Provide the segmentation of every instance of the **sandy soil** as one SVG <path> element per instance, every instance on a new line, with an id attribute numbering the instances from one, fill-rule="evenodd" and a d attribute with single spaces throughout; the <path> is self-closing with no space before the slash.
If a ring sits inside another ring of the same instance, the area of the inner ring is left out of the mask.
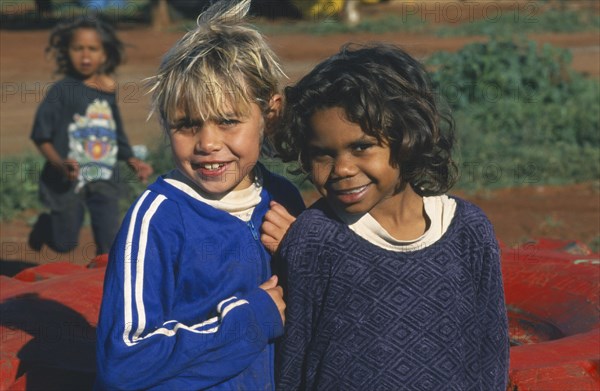
<path id="1" fill-rule="evenodd" d="M 483 194 L 460 194 L 482 207 L 494 224 L 499 238 L 507 244 L 512 245 L 540 236 L 580 240 L 588 244 L 597 239 L 600 233 L 600 189 L 598 184 L 588 183 L 562 187 L 536 186 L 487 192 Z M 1 94 L 0 117 L 0 154 L 5 158 L 24 152 L 36 152 L 28 138 L 34 113 L 48 87 L 57 79 L 52 77 L 53 64 L 43 56 L 49 30 L 27 31 L 0 30 L 0 74 Z M 148 97 L 144 94 L 143 79 L 153 74 L 163 53 L 181 36 L 181 32 L 156 32 L 147 27 L 132 26 L 120 29 L 119 34 L 127 44 L 127 62 L 118 71 L 119 103 L 131 143 L 152 145 L 159 138 L 160 132 L 155 120 L 146 121 L 148 110 Z M 442 38 L 424 35 L 390 33 L 382 35 L 360 34 L 344 34 L 328 36 L 296 35 L 269 36 L 269 41 L 280 57 L 291 82 L 309 70 L 319 61 L 335 52 L 343 44 L 349 41 L 356 42 L 385 41 L 397 44 L 419 58 L 423 58 L 438 50 L 456 51 L 467 43 L 485 39 L 481 37 Z M 18 219 L 0 224 L 1 247 L 0 260 L 1 274 L 13 274 L 25 266 L 56 260 L 64 260 L 84 264 L 95 254 L 89 228 L 84 228 L 81 235 L 81 245 L 70 254 L 59 255 L 45 249 L 38 253 L 26 246 L 27 236 L 33 216 L 26 214 Z M 537 41 L 571 49 L 573 54 L 573 67 L 593 78 L 600 78 L 600 37 L 598 32 L 568 34 L 537 34 L 530 37 Z M 379 12 L 389 12 L 385 7 Z"/>

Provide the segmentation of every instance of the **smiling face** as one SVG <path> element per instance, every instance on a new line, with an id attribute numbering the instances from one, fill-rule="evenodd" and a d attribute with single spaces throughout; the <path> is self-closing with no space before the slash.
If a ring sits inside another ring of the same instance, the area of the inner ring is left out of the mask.
<path id="1" fill-rule="evenodd" d="M 309 157 L 311 164 L 313 182 L 318 190 L 335 210 L 353 214 L 363 214 L 369 212 L 373 215 L 382 215 L 395 212 L 398 204 L 396 199 L 400 194 L 398 190 L 401 184 L 400 168 L 390 166 L 390 148 L 385 144 L 381 144 L 375 137 L 365 134 L 360 126 L 347 120 L 342 108 L 335 107 L 317 111 L 311 118 L 311 138 L 309 142 Z"/>
<path id="2" fill-rule="evenodd" d="M 89 79 L 99 73 L 102 66 L 105 62 L 107 58 L 101 39 L 97 31 L 91 28 L 77 28 L 74 32 L 70 42 L 68 51 L 70 62 L 74 71 L 76 71 L 83 79 Z"/>
<path id="3" fill-rule="evenodd" d="M 245 115 L 228 114 L 223 118 L 209 118 L 205 121 L 186 118 L 176 117 L 174 123 L 169 125 L 169 135 L 172 149 L 177 168 L 207 195 L 214 197 L 220 197 L 233 190 L 239 190 L 249 187 L 253 180 L 253 175 L 252 171 L 259 157 L 261 141 L 265 122 L 258 104 L 251 103 L 249 112 Z"/>

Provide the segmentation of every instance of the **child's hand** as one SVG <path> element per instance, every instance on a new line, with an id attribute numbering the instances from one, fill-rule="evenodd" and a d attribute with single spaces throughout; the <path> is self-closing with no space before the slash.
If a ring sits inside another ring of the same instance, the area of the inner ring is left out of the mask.
<path id="1" fill-rule="evenodd" d="M 79 173 L 80 168 L 79 164 L 76 160 L 72 159 L 64 159 L 61 164 L 60 167 L 64 176 L 70 181 L 74 181 L 77 180 Z"/>
<path id="2" fill-rule="evenodd" d="M 79 164 L 76 160 L 67 158 L 68 159 L 63 159 L 56 150 L 53 144 L 49 140 L 35 144 L 41 153 L 52 167 L 63 175 L 68 181 L 74 181 L 78 179 L 80 168 Z"/>
<path id="3" fill-rule="evenodd" d="M 267 292 L 276 305 L 281 317 L 283 325 L 285 322 L 285 311 L 286 305 L 283 299 L 283 291 L 282 287 L 277 285 L 278 281 L 278 277 L 274 274 L 271 278 L 259 286 L 259 287 Z"/>
<path id="4" fill-rule="evenodd" d="M 291 224 L 295 221 L 295 217 L 290 214 L 284 207 L 275 201 L 271 201 L 270 205 L 270 209 L 265 215 L 263 223 L 261 226 L 261 240 L 263 244 L 271 253 L 275 252 L 288 229 Z"/>
<path id="5" fill-rule="evenodd" d="M 141 160 L 136 158 L 132 158 L 128 160 L 129 166 L 135 171 L 137 176 L 139 180 L 145 183 L 149 177 L 153 172 L 153 167 Z"/>

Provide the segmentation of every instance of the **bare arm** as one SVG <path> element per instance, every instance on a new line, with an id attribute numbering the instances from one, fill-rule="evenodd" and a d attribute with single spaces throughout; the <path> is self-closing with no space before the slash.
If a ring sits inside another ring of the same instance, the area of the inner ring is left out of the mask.
<path id="1" fill-rule="evenodd" d="M 127 164 L 132 170 L 136 172 L 137 178 L 145 184 L 150 175 L 154 172 L 152 166 L 145 162 L 137 158 L 133 157 L 127 160 Z"/>

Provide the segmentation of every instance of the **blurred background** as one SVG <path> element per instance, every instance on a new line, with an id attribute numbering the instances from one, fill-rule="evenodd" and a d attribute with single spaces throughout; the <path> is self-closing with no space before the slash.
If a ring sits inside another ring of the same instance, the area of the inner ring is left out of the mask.
<path id="1" fill-rule="evenodd" d="M 543 237 L 580 241 L 584 248 L 598 252 L 600 238 L 600 2 L 593 0 L 422 0 L 354 1 L 254 0 L 249 21 L 263 32 L 280 58 L 288 77 L 281 86 L 289 85 L 346 42 L 384 41 L 400 46 L 427 64 L 441 103 L 453 112 L 459 144 L 456 155 L 461 173 L 460 181 L 451 192 L 481 205 L 494 224 L 498 237 L 510 247 Z M 165 51 L 190 28 L 208 1 L 172 0 L 37 0 L 1 1 L 0 5 L 0 148 L 2 172 L 2 195 L 0 200 L 1 274 L 11 275 L 25 266 L 59 260 L 85 264 L 95 255 L 89 225 L 82 231 L 81 246 L 69 254 L 59 255 L 45 249 L 39 254 L 27 247 L 27 235 L 41 207 L 37 200 L 37 183 L 43 162 L 29 138 L 35 110 L 53 82 L 61 78 L 52 74 L 55 63 L 44 54 L 50 30 L 58 21 L 78 15 L 99 14 L 115 25 L 121 39 L 126 43 L 126 62 L 117 71 L 118 101 L 131 145 L 145 145 L 148 158 L 158 175 L 172 168 L 169 151 L 155 117 L 148 119 L 149 100 L 142 80 L 153 75 Z M 144 187 L 124 168 L 121 179 L 125 194 L 123 212 Z M 309 182 L 300 177 L 291 177 L 301 188 L 308 204 L 317 198 Z M 270 158 L 264 162 L 274 171 L 289 177 L 286 166 Z"/>

